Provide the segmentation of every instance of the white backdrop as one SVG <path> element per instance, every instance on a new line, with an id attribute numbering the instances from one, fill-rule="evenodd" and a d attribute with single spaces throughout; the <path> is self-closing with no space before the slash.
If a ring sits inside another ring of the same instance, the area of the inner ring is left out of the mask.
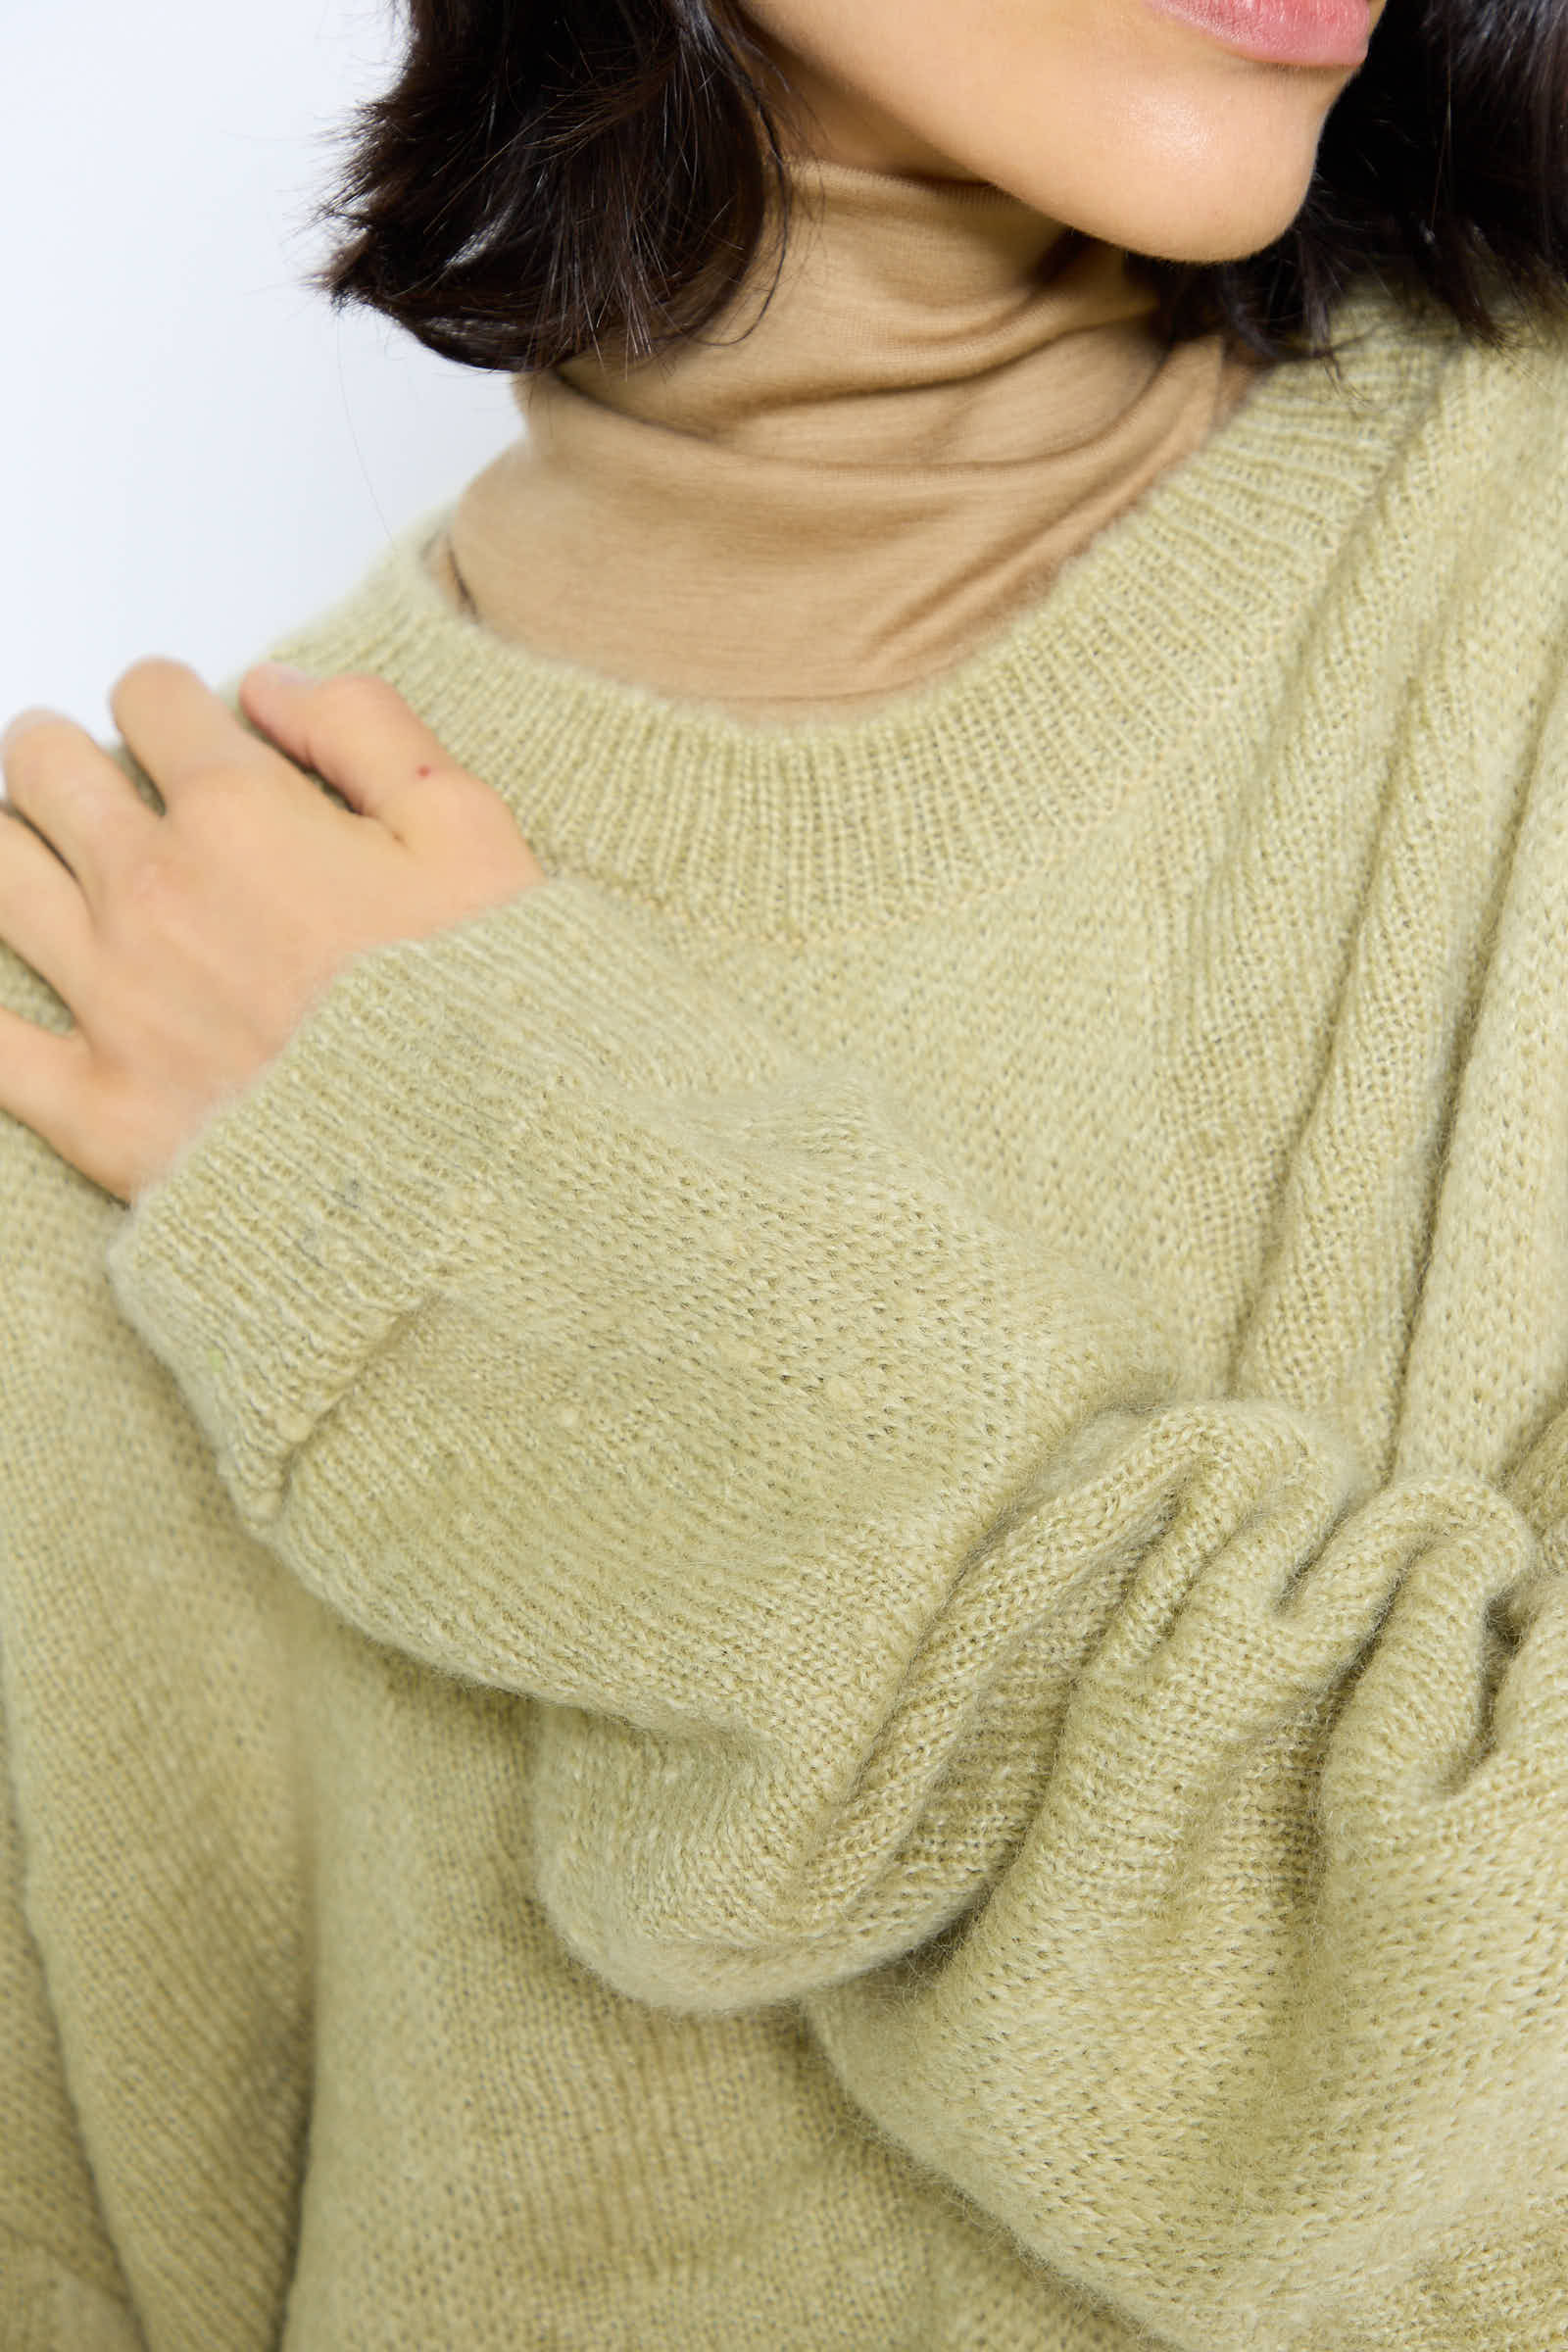
<path id="1" fill-rule="evenodd" d="M 156 7 L 93 0 L 50 7 L 0 1 L 0 726 L 24 705 L 50 706 L 109 740 L 108 687 L 143 655 L 173 655 L 217 686 L 355 582 L 394 531 L 453 494 L 522 427 L 505 376 L 445 363 L 368 312 L 334 315 L 299 281 L 325 250 L 308 216 L 336 174 L 329 135 L 355 104 L 390 86 L 401 25 L 390 0 L 159 0 Z"/>

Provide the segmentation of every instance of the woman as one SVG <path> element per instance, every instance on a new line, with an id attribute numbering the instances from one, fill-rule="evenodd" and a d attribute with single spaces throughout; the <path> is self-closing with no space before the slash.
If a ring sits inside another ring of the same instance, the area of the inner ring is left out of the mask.
<path id="1" fill-rule="evenodd" d="M 239 710 L 171 662 L 120 681 L 114 758 L 47 714 L 12 737 L 0 879 L 5 1301 L 0 1599 L 9 1812 L 0 1863 L 0 2342 L 31 2346 L 1029 2347 L 1029 2352 L 1521 2352 L 1561 2342 L 1568 2295 L 1568 368 L 1567 14 L 1557 1 L 1163 0 L 768 0 L 734 17 L 676 0 L 534 10 L 416 0 L 408 72 L 362 132 L 332 286 L 461 359 L 516 372 L 530 434 L 279 652 L 306 676 L 246 675 Z"/>

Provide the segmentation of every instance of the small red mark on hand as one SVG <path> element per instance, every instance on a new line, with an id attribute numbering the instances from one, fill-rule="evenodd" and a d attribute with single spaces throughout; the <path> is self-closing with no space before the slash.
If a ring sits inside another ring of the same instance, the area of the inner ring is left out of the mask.
<path id="1" fill-rule="evenodd" d="M 417 776 L 421 778 L 427 778 L 433 771 L 431 766 L 427 764 L 423 764 L 418 767 L 416 771 Z"/>

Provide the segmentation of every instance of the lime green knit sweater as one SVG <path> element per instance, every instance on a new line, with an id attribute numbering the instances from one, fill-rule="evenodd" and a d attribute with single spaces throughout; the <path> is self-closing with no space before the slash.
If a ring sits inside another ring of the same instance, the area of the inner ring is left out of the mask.
<path id="1" fill-rule="evenodd" d="M 0 1851 L 0 2341 L 7 2350 L 563 2352 L 1545 2352 L 1568 2322 L 1568 332 L 1488 354 L 1359 295 L 1344 314 L 1345 374 L 1290 366 L 959 671 L 851 723 L 753 726 L 528 656 L 447 610 L 419 565 L 429 516 L 339 606 L 271 650 L 320 672 L 378 671 L 506 798 L 552 879 L 435 939 L 375 950 L 339 974 L 282 1054 L 127 1211 L 1 1120 L 0 1626 L 9 1815 Z M 12 956 L 4 1002 L 63 1026 L 59 1003 Z"/>

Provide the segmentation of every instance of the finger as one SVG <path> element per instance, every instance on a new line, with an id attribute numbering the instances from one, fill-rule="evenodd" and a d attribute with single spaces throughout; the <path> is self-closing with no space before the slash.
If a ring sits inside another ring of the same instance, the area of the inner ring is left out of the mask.
<path id="1" fill-rule="evenodd" d="M 0 1112 L 8 1113 L 38 1134 L 56 1152 L 77 1164 L 73 1108 L 80 1089 L 84 1047 L 78 1030 L 61 1037 L 0 1006 Z"/>
<path id="2" fill-rule="evenodd" d="M 16 812 L 0 809 L 0 936 L 54 991 L 73 1011 L 79 1005 L 92 945 L 92 928 L 87 900 L 70 870 Z"/>
<path id="3" fill-rule="evenodd" d="M 358 812 L 374 817 L 408 845 L 416 822 L 433 807 L 432 785 L 460 780 L 473 787 L 476 807 L 487 801 L 512 823 L 501 798 L 453 760 L 442 744 L 388 682 L 370 673 L 346 673 L 318 682 L 265 663 L 246 673 L 239 690 L 242 708 L 298 763 L 313 770 L 339 791 Z"/>
<path id="4" fill-rule="evenodd" d="M 136 662 L 121 676 L 110 693 L 110 708 L 124 742 L 171 806 L 195 783 L 225 773 L 252 771 L 284 786 L 302 784 L 297 771 L 240 721 L 229 708 L 188 665 L 160 656 Z"/>
<path id="5" fill-rule="evenodd" d="M 90 905 L 96 905 L 107 875 L 130 851 L 154 818 L 117 763 L 82 727 L 54 713 L 27 713 L 15 720 L 0 745 L 9 804 L 25 818 L 75 877 Z"/>

